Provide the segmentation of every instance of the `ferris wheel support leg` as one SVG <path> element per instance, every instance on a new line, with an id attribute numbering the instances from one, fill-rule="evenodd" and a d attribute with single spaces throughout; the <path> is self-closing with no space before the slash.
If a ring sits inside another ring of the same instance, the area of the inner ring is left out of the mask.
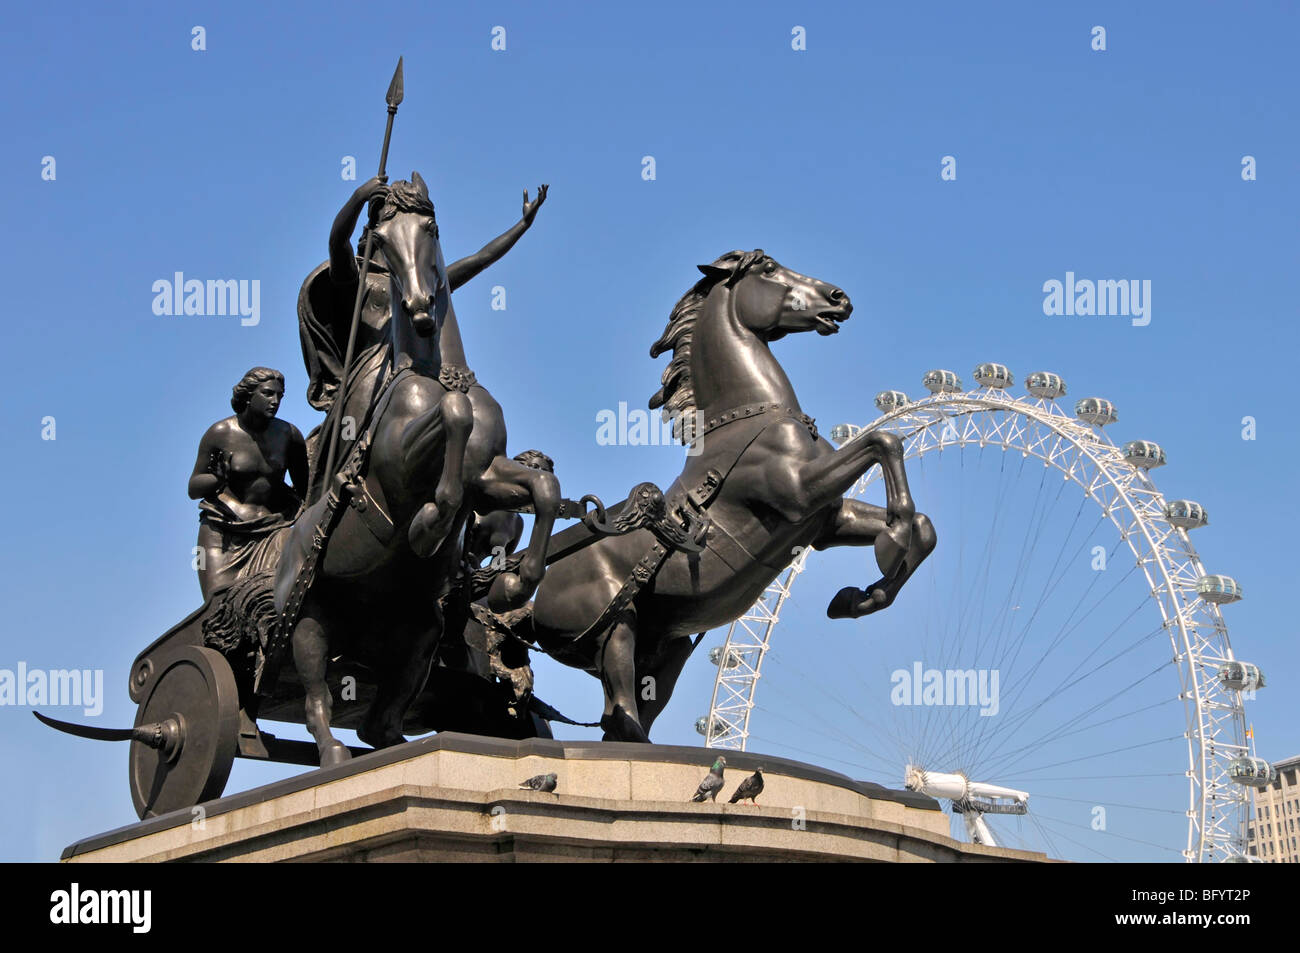
<path id="1" fill-rule="evenodd" d="M 996 847 L 1000 846 L 994 837 L 982 813 L 974 812 L 967 812 L 964 816 L 967 831 L 972 843 L 979 844 L 990 847 Z"/>

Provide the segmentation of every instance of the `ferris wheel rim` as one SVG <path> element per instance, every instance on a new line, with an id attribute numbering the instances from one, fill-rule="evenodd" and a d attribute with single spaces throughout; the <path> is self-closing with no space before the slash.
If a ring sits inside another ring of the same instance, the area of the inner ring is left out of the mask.
<path id="1" fill-rule="evenodd" d="M 1213 678 L 1203 678 L 1206 662 L 1236 661 L 1219 606 L 1200 599 L 1187 584 L 1188 569 L 1199 578 L 1207 574 L 1187 530 L 1163 519 L 1166 529 L 1156 530 L 1152 510 L 1168 503 L 1145 469 L 1128 461 L 1100 427 L 1068 417 L 1050 397 L 1020 398 L 998 387 L 985 387 L 965 392 L 942 392 L 895 407 L 855 430 L 852 439 L 865 432 L 889 428 L 904 440 L 906 460 L 949 447 L 998 446 L 1004 453 L 1016 449 L 1053 467 L 1081 488 L 1115 526 L 1151 585 L 1150 599 L 1156 603 L 1170 640 L 1179 674 L 1188 748 L 1188 837 L 1184 860 L 1199 861 L 1244 853 L 1245 791 L 1228 781 L 1227 765 L 1233 754 L 1246 755 L 1244 707 L 1239 693 L 1219 687 Z M 722 647 L 708 717 L 703 720 L 706 746 L 744 749 L 764 657 L 783 605 L 806 562 L 806 549 L 776 578 L 747 614 L 731 624 Z M 1009 425 L 1001 441 L 955 431 L 953 421 L 980 413 L 1012 415 L 1045 428 L 1057 439 L 1047 451 L 1040 439 L 1033 447 L 1013 442 L 1029 431 Z M 861 477 L 844 496 L 858 497 L 880 478 L 878 467 Z M 1080 478 L 1081 467 L 1062 465 L 1068 452 L 1088 462 L 1095 471 L 1090 485 Z M 1197 611 L 1209 618 L 1209 638 L 1199 638 L 1193 616 Z M 738 630 L 755 638 L 744 647 L 746 658 L 732 651 Z M 1182 579 L 1173 567 L 1171 539 L 1180 544 Z M 944 428 L 944 438 L 926 447 L 923 436 L 938 427 Z M 1145 507 L 1135 503 L 1130 492 L 1134 485 L 1149 499 Z M 1099 482 L 1115 494 L 1108 503 L 1098 496 Z M 1132 536 L 1135 525 L 1149 553 L 1145 557 Z M 1211 717 L 1213 706 L 1228 710 L 1227 716 Z M 1130 520 L 1124 525 L 1116 514 L 1117 503 Z M 751 622 L 762 623 L 762 634 L 748 627 Z M 737 675 L 728 675 L 729 666 L 746 669 Z M 1213 642 L 1218 650 L 1210 654 L 1202 649 Z"/>

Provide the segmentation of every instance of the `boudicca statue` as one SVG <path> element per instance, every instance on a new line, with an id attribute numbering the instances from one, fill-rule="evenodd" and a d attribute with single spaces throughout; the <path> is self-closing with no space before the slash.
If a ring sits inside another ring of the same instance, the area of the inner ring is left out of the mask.
<path id="1" fill-rule="evenodd" d="M 299 299 L 299 327 L 311 405 L 326 416 L 307 439 L 276 415 L 285 385 L 280 372 L 256 366 L 234 388 L 234 413 L 204 434 L 188 492 L 200 501 L 200 582 L 205 604 L 139 653 L 131 669 L 129 693 L 139 707 L 133 729 L 108 729 L 41 720 L 84 738 L 129 741 L 131 795 L 141 818 L 181 809 L 222 794 L 234 757 L 328 766 L 358 754 L 333 736 L 346 728 L 375 749 L 404 743 L 407 735 L 449 730 L 516 738 L 550 736 L 553 722 L 577 724 L 536 696 L 529 654 L 538 651 L 597 676 L 605 693 L 599 724 L 606 740 L 644 742 L 701 635 L 742 615 L 802 547 L 869 546 L 880 574 L 874 583 L 840 589 L 826 610 L 831 618 L 858 618 L 887 607 L 937 542 L 931 523 L 913 507 L 897 437 L 865 432 L 837 449 L 821 437 L 770 346 L 790 333 L 836 334 L 853 309 L 841 288 L 784 266 L 761 250 L 730 252 L 712 261 L 677 303 L 649 355 L 670 357 L 649 407 L 660 409 L 688 450 L 683 471 L 667 490 L 645 482 L 608 508 L 597 496 L 563 497 L 552 459 L 537 449 L 509 456 L 504 414 L 484 384 L 494 370 L 471 365 L 460 334 L 451 294 L 508 252 L 534 222 L 549 190 L 525 191 L 521 219 L 476 253 L 445 265 L 434 203 L 421 175 L 390 183 L 385 173 L 393 122 L 403 95 L 401 61 L 387 94 L 388 116 L 378 173 L 349 196 L 329 230 L 329 259 L 307 275 Z M 842 496 L 873 465 L 884 475 L 884 508 Z M 275 721 L 306 724 L 316 743 L 278 739 L 262 726 Z M 647 675 L 657 680 L 653 699 L 642 699 L 636 688 Z M 364 210 L 367 219 L 354 254 L 352 238 Z"/>

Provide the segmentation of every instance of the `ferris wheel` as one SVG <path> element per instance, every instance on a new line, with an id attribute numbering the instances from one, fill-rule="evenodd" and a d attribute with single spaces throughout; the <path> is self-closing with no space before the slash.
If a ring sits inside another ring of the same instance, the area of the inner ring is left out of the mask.
<path id="1" fill-rule="evenodd" d="M 788 748 L 811 736 L 836 744 L 842 761 L 949 802 L 956 836 L 996 845 L 1006 824 L 1030 821 L 1041 834 L 1023 845 L 1061 856 L 1076 844 L 1081 859 L 1109 859 L 1101 834 L 1168 851 L 1167 859 L 1207 862 L 1247 860 L 1246 820 L 1252 792 L 1273 780 L 1273 767 L 1253 754 L 1243 706 L 1265 682 L 1258 666 L 1236 659 L 1221 608 L 1243 597 L 1237 580 L 1205 569 L 1188 535 L 1209 522 L 1205 508 L 1191 499 L 1166 500 L 1150 477 L 1166 460 L 1162 447 L 1146 439 L 1115 445 L 1104 430 L 1118 419 L 1115 406 L 1103 398 L 1083 398 L 1068 415 L 1058 404 L 1067 388 L 1059 375 L 1037 371 L 1026 379 L 1027 398 L 1010 394 L 1013 376 L 1006 366 L 989 362 L 975 368 L 976 389 L 965 391 L 957 373 L 934 369 L 923 377 L 928 396 L 914 401 L 898 390 L 876 396 L 880 416 L 865 425 L 840 424 L 830 438 L 840 445 L 864 431 L 887 430 L 903 439 L 915 496 L 939 527 L 940 547 L 952 553 L 925 581 L 924 565 L 890 609 L 862 621 L 860 632 L 833 636 L 844 623 L 809 618 L 775 639 L 779 620 L 796 604 L 794 582 L 805 569 L 808 553 L 802 551 L 708 655 L 717 668 L 709 714 L 695 723 L 709 747 L 744 750 L 751 739 L 778 744 L 758 731 L 793 719 L 789 703 L 763 704 L 758 697 L 780 690 L 771 670 L 785 642 L 819 638 L 840 640 L 824 649 L 845 660 L 827 672 L 792 672 L 784 688 L 811 716 L 783 738 Z M 861 659 L 897 645 L 887 701 L 879 674 L 840 688 L 831 682 Z M 944 689 L 970 689 L 989 672 L 1002 700 L 980 709 Z M 1104 821 L 1107 802 L 1135 818 L 1125 834 L 1109 830 Z M 1055 829 L 1035 816 L 1043 797 L 1069 814 Z M 847 495 L 862 498 L 880 478 L 873 469 Z M 913 474 L 948 481 L 927 496 Z M 995 489 L 973 501 L 965 488 L 982 482 Z M 1074 521 L 1064 528 L 1078 490 L 1083 491 Z M 1163 823 L 1166 843 L 1146 840 Z M 936 498 L 948 508 L 942 520 L 929 503 Z M 1072 764 L 1096 773 L 1060 774 Z M 910 614 L 891 618 L 907 602 Z M 874 715 L 864 700 L 879 699 Z"/>

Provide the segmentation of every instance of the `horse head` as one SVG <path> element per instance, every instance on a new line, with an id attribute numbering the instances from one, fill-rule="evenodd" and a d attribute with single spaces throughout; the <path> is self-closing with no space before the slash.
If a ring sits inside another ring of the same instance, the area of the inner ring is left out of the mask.
<path id="1" fill-rule="evenodd" d="M 787 334 L 814 330 L 823 335 L 837 334 L 839 324 L 848 318 L 852 311 L 852 304 L 843 290 L 826 282 L 799 273 L 780 264 L 759 248 L 749 252 L 733 251 L 721 257 L 711 264 L 697 267 L 715 285 L 730 289 L 734 304 L 734 312 L 744 326 L 767 342 L 775 341 Z"/>
<path id="2" fill-rule="evenodd" d="M 793 389 L 767 344 L 788 334 L 814 330 L 823 335 L 834 334 L 853 309 L 848 297 L 839 287 L 783 267 L 762 250 L 729 252 L 710 264 L 697 266 L 704 275 L 674 308 L 664 332 L 649 350 L 653 358 L 671 349 L 673 356 L 661 379 L 662 387 L 650 400 L 651 409 L 662 408 L 664 420 L 672 420 L 675 435 L 689 441 L 691 416 L 709 411 L 721 411 L 747 403 L 795 403 Z"/>
<path id="3" fill-rule="evenodd" d="M 420 337 L 430 338 L 440 331 L 450 304 L 450 288 L 440 246 L 434 207 L 425 182 L 418 172 L 413 172 L 411 180 L 394 182 L 375 200 L 378 207 L 374 209 L 372 233 L 387 262 L 394 287 L 394 312 L 405 317 Z"/>

